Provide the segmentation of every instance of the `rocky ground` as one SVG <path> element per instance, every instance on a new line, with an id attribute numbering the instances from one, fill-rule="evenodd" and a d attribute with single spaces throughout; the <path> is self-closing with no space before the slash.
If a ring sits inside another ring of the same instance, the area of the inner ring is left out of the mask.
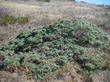
<path id="1" fill-rule="evenodd" d="M 102 6 L 90 4 L 84 3 L 66 2 L 49 2 L 51 3 L 43 2 L 38 2 L 34 0 L 33 1 L 29 0 L 25 1 L 26 0 L 1 0 L 0 3 L 0 14 L 9 15 L 16 17 L 20 17 L 20 16 L 29 18 L 29 22 L 25 24 L 21 24 L 5 25 L 0 25 L 0 46 L 2 46 L 14 38 L 20 33 L 27 30 L 32 30 L 33 28 L 37 28 L 38 26 L 45 25 L 52 23 L 60 19 L 69 19 L 82 18 L 87 19 L 91 21 L 96 24 L 102 29 L 109 34 L 110 32 L 110 8 Z M 63 77 L 63 81 L 61 78 L 60 80 L 53 77 L 52 77 L 46 82 L 82 82 L 84 81 L 84 77 L 81 75 L 77 75 L 77 72 L 74 66 L 70 67 L 66 66 L 67 69 L 61 70 L 59 70 L 62 77 Z M 0 74 L 0 82 L 21 82 L 21 78 L 25 78 L 23 80 L 23 82 L 34 82 L 26 79 L 28 78 L 20 77 L 19 75 L 9 74 L 11 73 L 1 71 Z M 109 82 L 110 80 L 110 73 L 107 71 L 103 71 L 105 72 L 99 72 L 101 73 L 90 75 L 92 76 L 85 80 L 85 82 Z M 55 77 L 60 73 L 56 73 Z M 5 80 L 2 79 L 5 78 Z M 108 54 L 110 54 L 109 52 Z"/>

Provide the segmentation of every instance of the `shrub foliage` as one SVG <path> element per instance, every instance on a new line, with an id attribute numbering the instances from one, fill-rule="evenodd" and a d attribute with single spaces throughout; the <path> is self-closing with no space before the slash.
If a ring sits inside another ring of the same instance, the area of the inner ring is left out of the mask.
<path id="1" fill-rule="evenodd" d="M 44 26 L 38 29 L 34 29 L 34 30 L 28 32 L 24 32 L 18 35 L 14 41 L 8 42 L 10 43 L 6 46 L 1 48 L 1 51 L 7 52 L 7 54 L 5 56 L 4 62 L 7 66 L 9 65 L 24 66 L 29 68 L 32 72 L 36 79 L 45 79 L 47 74 L 48 74 L 51 72 L 53 72 L 60 68 L 66 64 L 72 62 L 74 62 L 80 65 L 82 69 L 88 72 L 93 72 L 96 70 L 102 70 L 102 64 L 104 63 L 103 60 L 106 61 L 103 57 L 96 57 L 85 54 L 85 50 L 86 51 L 90 48 L 102 48 L 107 46 L 108 44 L 108 37 L 106 33 L 105 33 L 101 30 L 95 25 L 85 20 L 80 19 L 76 19 L 74 20 L 67 20 L 59 21 L 53 24 L 46 26 Z"/>

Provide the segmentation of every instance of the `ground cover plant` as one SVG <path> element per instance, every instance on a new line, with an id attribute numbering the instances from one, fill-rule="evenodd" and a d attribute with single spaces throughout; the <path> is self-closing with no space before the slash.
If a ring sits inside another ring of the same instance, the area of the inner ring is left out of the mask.
<path id="1" fill-rule="evenodd" d="M 46 78 L 47 74 L 51 73 L 49 72 L 54 72 L 68 63 L 74 62 L 80 65 L 81 69 L 88 74 L 96 71 L 97 70 L 103 70 L 103 66 L 107 63 L 109 63 L 109 61 L 104 58 L 103 55 L 98 54 L 95 56 L 88 54 L 85 53 L 86 51 L 92 48 L 97 48 L 95 49 L 101 48 L 99 49 L 104 48 L 109 45 L 109 43 L 108 34 L 107 34 L 101 30 L 95 25 L 88 21 L 83 19 L 77 19 L 73 20 L 60 20 L 57 22 L 50 25 L 44 26 L 43 26 L 40 28 L 32 30 L 33 31 L 24 32 L 18 35 L 14 41 L 9 42 L 9 44 L 4 47 L 0 48 L 1 54 L 5 53 L 4 57 L 3 62 L 5 68 L 9 66 L 19 66 L 28 67 L 31 71 L 35 79 L 37 79 L 42 80 Z M 109 66 L 107 66 L 106 69 L 109 69 Z"/>
<path id="2" fill-rule="evenodd" d="M 10 25 L 18 23 L 19 24 L 25 24 L 29 22 L 29 21 L 28 17 L 16 17 L 18 18 L 8 15 L 1 15 L 0 13 L 0 25 L 7 25 L 12 24 Z"/>

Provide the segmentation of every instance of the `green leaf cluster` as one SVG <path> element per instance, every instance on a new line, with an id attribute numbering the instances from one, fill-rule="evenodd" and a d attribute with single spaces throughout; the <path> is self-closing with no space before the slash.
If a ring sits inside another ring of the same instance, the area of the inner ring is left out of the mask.
<path id="1" fill-rule="evenodd" d="M 50 25 L 44 26 L 42 28 L 36 29 L 33 30 L 28 32 L 24 32 L 18 35 L 15 40 L 10 42 L 7 46 L 2 48 L 1 50 L 5 52 L 6 50 L 10 51 L 6 56 L 4 61 L 7 65 L 14 64 L 18 65 L 25 66 L 31 69 L 32 72 L 36 79 L 45 79 L 48 73 L 53 72 L 60 68 L 66 64 L 72 62 L 74 62 L 80 65 L 82 69 L 83 69 L 88 72 L 94 72 L 94 71 L 102 68 L 102 64 L 104 59 L 103 57 L 96 57 L 88 55 L 85 54 L 85 51 L 90 48 L 103 48 L 107 46 L 109 41 L 108 39 L 108 35 L 98 28 L 97 26 L 86 20 L 78 19 L 74 19 L 76 20 L 67 20 L 59 21 L 55 23 Z M 17 59 L 15 58 L 16 56 L 17 58 Z M 9 53 L 12 52 L 14 53 Z"/>

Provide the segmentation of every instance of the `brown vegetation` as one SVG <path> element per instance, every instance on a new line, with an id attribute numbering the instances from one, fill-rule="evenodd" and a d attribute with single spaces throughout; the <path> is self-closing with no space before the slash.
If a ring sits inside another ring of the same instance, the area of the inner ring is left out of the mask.
<path id="1" fill-rule="evenodd" d="M 3 71 L 0 71 L 0 82 L 35 82 L 32 80 L 28 80 L 26 76 L 24 75 L 19 75 L 16 73 L 11 73 Z"/>

